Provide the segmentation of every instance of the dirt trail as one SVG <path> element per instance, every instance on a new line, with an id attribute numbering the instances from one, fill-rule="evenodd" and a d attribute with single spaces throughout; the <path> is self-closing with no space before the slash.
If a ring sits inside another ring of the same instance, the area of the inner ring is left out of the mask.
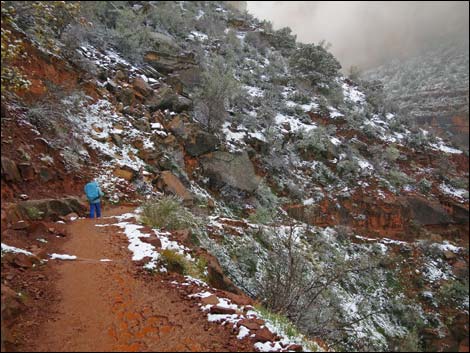
<path id="1" fill-rule="evenodd" d="M 35 351 L 235 351 L 250 351 L 250 346 L 237 340 L 228 329 L 219 325 L 208 323 L 202 312 L 191 302 L 182 298 L 176 290 L 167 285 L 157 276 L 154 281 L 145 281 L 139 278 L 127 247 L 127 240 L 117 227 L 95 227 L 99 223 L 116 223 L 116 218 L 106 218 L 99 220 L 79 219 L 67 227 L 70 232 L 69 241 L 64 245 L 63 253 L 77 256 L 79 260 L 71 261 L 50 260 L 49 264 L 56 268 L 60 276 L 57 284 L 60 300 L 54 317 L 48 320 L 40 337 L 40 342 L 36 342 L 31 349 Z M 117 208 L 104 213 L 105 217 L 131 211 L 124 208 Z M 100 262 L 100 258 L 114 260 L 109 262 Z"/>

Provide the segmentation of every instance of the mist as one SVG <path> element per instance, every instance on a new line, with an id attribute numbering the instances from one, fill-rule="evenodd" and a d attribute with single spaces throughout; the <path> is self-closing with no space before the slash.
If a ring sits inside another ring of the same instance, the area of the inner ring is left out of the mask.
<path id="1" fill-rule="evenodd" d="M 332 44 L 330 51 L 339 59 L 345 71 L 354 66 L 364 69 L 380 65 L 391 59 L 411 56 L 431 47 L 445 43 L 468 47 L 469 35 L 469 3 L 465 1 L 427 1 L 393 2 L 385 1 L 377 2 L 355 1 L 248 1 L 248 11 L 259 18 L 272 21 L 275 29 L 289 26 L 300 42 L 309 43 L 317 43 L 323 39 Z"/>

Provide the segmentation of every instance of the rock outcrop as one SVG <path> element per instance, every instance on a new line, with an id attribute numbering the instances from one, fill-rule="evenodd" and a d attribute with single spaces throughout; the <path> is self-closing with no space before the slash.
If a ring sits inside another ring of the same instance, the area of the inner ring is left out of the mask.
<path id="1" fill-rule="evenodd" d="M 211 186 L 218 188 L 226 185 L 243 191 L 252 192 L 257 188 L 260 181 L 259 177 L 255 173 L 253 165 L 246 152 L 239 153 L 237 154 L 225 152 L 216 152 L 202 156 L 201 161 L 204 170 L 204 174 L 209 177 Z"/>

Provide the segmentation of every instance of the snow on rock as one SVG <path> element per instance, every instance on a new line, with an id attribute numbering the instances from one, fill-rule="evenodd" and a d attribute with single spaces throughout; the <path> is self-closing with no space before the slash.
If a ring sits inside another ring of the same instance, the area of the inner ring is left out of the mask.
<path id="1" fill-rule="evenodd" d="M 314 124 L 307 124 L 303 123 L 296 118 L 284 115 L 285 114 L 278 113 L 274 119 L 276 124 L 278 125 L 289 124 L 290 127 L 292 131 L 297 131 L 302 130 L 309 131 L 317 128 L 318 127 Z"/>
<path id="2" fill-rule="evenodd" d="M 208 40 L 209 39 L 208 35 L 202 32 L 196 31 L 191 31 L 189 35 L 188 34 L 188 39 L 193 40 L 197 40 L 203 42 Z"/>
<path id="3" fill-rule="evenodd" d="M 355 103 L 359 104 L 363 104 L 365 101 L 365 94 L 361 92 L 356 88 L 358 87 L 348 85 L 347 83 L 343 83 L 342 85 L 344 97 Z"/>
<path id="4" fill-rule="evenodd" d="M 29 256 L 33 256 L 33 254 L 31 252 L 18 248 L 1 243 L 1 252 L 21 253 Z"/>
<path id="5" fill-rule="evenodd" d="M 250 305 L 239 305 L 234 303 L 229 299 L 217 295 L 217 290 L 208 286 L 202 281 L 186 276 L 184 282 L 171 281 L 171 284 L 176 287 L 184 288 L 192 286 L 200 287 L 201 291 L 193 294 L 188 294 L 188 298 L 199 300 L 213 296 L 217 297 L 219 303 L 215 306 L 221 311 L 226 310 L 226 313 L 219 313 L 214 309 L 214 305 L 210 304 L 205 305 L 199 303 L 200 310 L 207 314 L 207 320 L 222 325 L 230 325 L 237 334 L 237 338 L 241 340 L 247 338 L 255 336 L 256 331 L 239 324 L 242 320 L 245 322 L 252 320 L 264 322 L 260 327 L 265 328 L 273 333 L 274 341 L 260 342 L 253 344 L 257 351 L 264 352 L 278 352 L 283 351 L 290 345 L 302 345 L 304 337 L 288 337 L 277 324 L 264 317 Z M 197 288 L 193 288 L 191 292 L 197 291 Z"/>
<path id="6" fill-rule="evenodd" d="M 313 198 L 309 198 L 309 199 L 303 201 L 303 205 L 305 206 L 309 206 L 314 204 L 315 200 Z"/>
<path id="7" fill-rule="evenodd" d="M 240 326 L 240 328 L 239 332 L 237 336 L 237 338 L 241 340 L 242 339 L 248 336 L 249 334 L 250 336 L 250 330 L 247 328 L 243 326 Z"/>
<path id="8" fill-rule="evenodd" d="M 462 154 L 463 152 L 464 151 L 447 146 L 446 146 L 441 140 L 439 144 L 432 144 L 430 145 L 433 149 L 442 151 L 443 152 L 450 154 Z"/>
<path id="9" fill-rule="evenodd" d="M 469 194 L 468 190 L 464 189 L 458 189 L 448 185 L 443 182 L 444 183 L 440 184 L 439 189 L 445 194 L 453 197 L 460 200 L 462 202 L 468 201 L 469 195 Z"/>
<path id="10" fill-rule="evenodd" d="M 152 236 L 151 234 L 141 232 L 141 229 L 145 227 L 135 223 L 134 219 L 138 219 L 138 213 L 137 211 L 133 213 L 126 213 L 119 216 L 112 216 L 107 218 L 117 218 L 120 222 L 113 224 L 97 224 L 96 227 L 116 226 L 123 229 L 123 233 L 127 236 L 129 243 L 128 249 L 133 253 L 132 260 L 135 261 L 139 261 L 147 258 L 151 259 L 144 265 L 145 269 L 153 270 L 157 269 L 158 260 L 160 259 L 160 254 L 154 246 L 141 240 L 141 238 L 148 238 Z M 189 261 L 196 261 L 189 255 L 190 250 L 176 241 L 169 240 L 171 233 L 161 231 L 156 229 L 152 229 L 153 232 L 160 241 L 162 250 L 171 250 L 184 256 Z M 166 272 L 166 268 L 161 265 L 159 270 L 162 272 Z"/>
<path id="11" fill-rule="evenodd" d="M 248 94 L 253 97 L 263 97 L 263 92 L 261 88 L 253 86 L 244 85 L 243 87 L 247 90 Z"/>

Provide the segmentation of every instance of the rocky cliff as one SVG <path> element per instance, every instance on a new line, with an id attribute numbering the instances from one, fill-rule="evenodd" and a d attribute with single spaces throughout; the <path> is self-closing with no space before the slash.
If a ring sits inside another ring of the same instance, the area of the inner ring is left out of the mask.
<path id="1" fill-rule="evenodd" d="M 24 218 L 61 220 L 63 209 L 35 205 L 36 199 L 60 198 L 66 195 L 80 196 L 85 182 L 93 177 L 102 185 L 108 203 L 141 202 L 151 197 L 157 206 L 166 195 L 176 195 L 196 220 L 179 233 L 194 251 L 211 254 L 214 282 L 241 291 L 294 322 L 302 332 L 334 349 L 404 350 L 403 340 L 425 349 L 459 348 L 468 338 L 468 279 L 464 273 L 468 268 L 468 155 L 426 129 L 409 125 L 404 106 L 394 111 L 370 92 L 370 84 L 348 80 L 338 72 L 338 62 L 321 45 L 301 46 L 287 30 L 274 31 L 269 25 L 219 2 L 128 2 L 101 5 L 83 2 L 82 11 L 94 26 L 72 27 L 57 40 L 68 45 L 59 55 L 48 52 L 35 41 L 33 34 L 24 33 L 25 51 L 31 62 L 17 63 L 31 85 L 23 91 L 11 92 L 2 103 L 2 232 L 8 232 L 10 242 L 16 239 L 10 225 Z M 456 89 L 448 106 L 466 112 L 460 89 Z M 427 112 L 432 108 L 404 98 L 401 103 Z M 35 201 L 20 213 L 22 198 Z M 430 100 L 434 93 L 429 87 L 425 96 Z M 175 215 L 186 220 L 187 212 Z"/>

